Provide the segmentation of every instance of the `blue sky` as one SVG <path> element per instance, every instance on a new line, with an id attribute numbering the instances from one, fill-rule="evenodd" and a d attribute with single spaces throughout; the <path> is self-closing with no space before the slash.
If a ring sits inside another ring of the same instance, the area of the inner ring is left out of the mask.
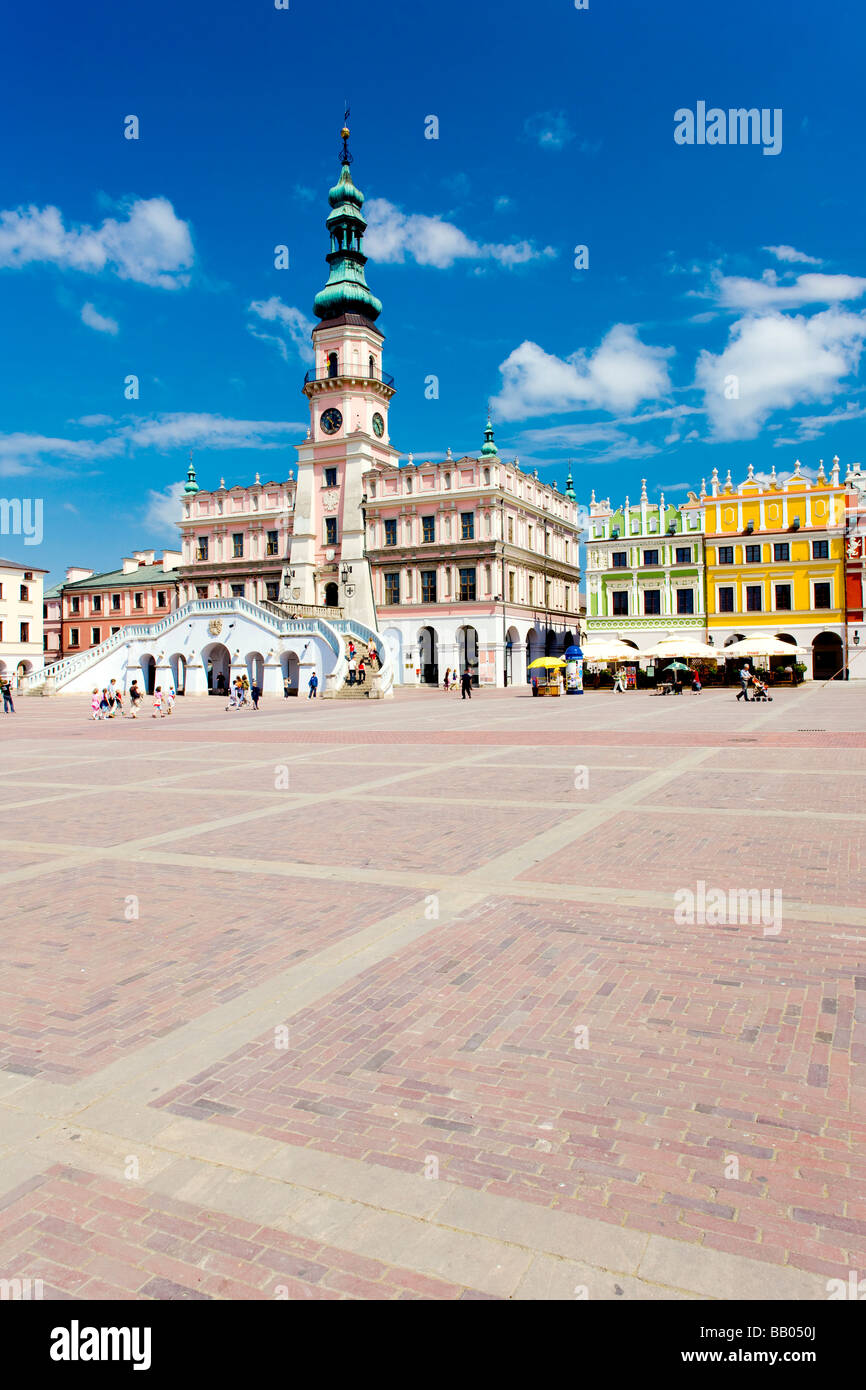
<path id="1" fill-rule="evenodd" d="M 850 4 L 683 6 L 562 0 L 419 4 L 385 0 L 372 7 L 323 6 L 319 0 L 294 0 L 282 11 L 269 0 L 70 5 L 18 7 L 0 59 L 3 140 L 0 222 L 3 370 L 0 374 L 0 495 L 44 498 L 44 541 L 39 548 L 2 535 L 0 552 L 47 567 L 56 579 L 69 563 L 109 569 L 130 549 L 173 543 L 174 489 L 193 449 L 202 486 L 287 476 L 308 415 L 301 387 L 314 294 L 325 284 L 327 189 L 336 180 L 343 103 L 350 101 L 354 176 L 368 199 L 368 281 L 382 302 L 387 366 L 398 382 L 390 419 L 393 443 L 417 459 L 478 450 L 490 399 L 501 451 L 562 486 L 571 458 L 579 497 L 638 495 L 641 477 L 676 501 L 716 468 L 735 474 L 862 457 L 861 345 L 866 337 L 861 95 L 865 18 Z M 677 144 L 674 113 L 702 103 L 725 112 L 739 107 L 782 112 L 780 153 L 752 144 Z M 290 269 L 274 268 L 275 245 L 289 245 Z M 140 378 L 139 400 L 123 398 L 127 375 Z M 126 116 L 139 117 L 140 139 L 124 139 Z M 588 268 L 575 269 L 575 246 L 588 247 Z M 438 117 L 438 140 L 424 138 L 428 116 Z M 428 376 L 439 378 L 439 399 L 424 396 Z"/>

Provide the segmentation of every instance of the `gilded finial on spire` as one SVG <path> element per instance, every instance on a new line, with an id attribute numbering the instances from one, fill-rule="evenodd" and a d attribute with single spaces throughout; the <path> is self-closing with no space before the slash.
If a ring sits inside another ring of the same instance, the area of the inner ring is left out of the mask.
<path id="1" fill-rule="evenodd" d="M 344 120 L 343 127 L 341 131 L 341 137 L 343 144 L 341 155 L 341 163 L 345 165 L 351 164 L 353 158 L 348 148 L 348 141 L 351 133 L 348 124 L 350 113 L 350 109 L 347 101 L 344 116 Z"/>

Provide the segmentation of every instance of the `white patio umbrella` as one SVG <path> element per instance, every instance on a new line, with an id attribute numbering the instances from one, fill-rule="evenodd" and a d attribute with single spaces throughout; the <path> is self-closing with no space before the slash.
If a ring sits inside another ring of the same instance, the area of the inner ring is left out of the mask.
<path id="1" fill-rule="evenodd" d="M 585 663 L 603 663 L 624 660 L 638 661 L 642 655 L 637 649 L 616 638 L 606 639 L 588 640 L 583 645 L 583 657 Z"/>
<path id="2" fill-rule="evenodd" d="M 794 656 L 808 654 L 808 649 L 790 642 L 782 641 L 777 638 L 768 636 L 743 639 L 721 649 L 719 654 L 726 659 L 731 658 Z"/>
<path id="3" fill-rule="evenodd" d="M 674 635 L 661 639 L 651 647 L 641 652 L 642 658 L 679 658 L 683 660 L 710 660 L 717 661 L 721 660 L 719 649 L 686 634 L 680 636 Z"/>

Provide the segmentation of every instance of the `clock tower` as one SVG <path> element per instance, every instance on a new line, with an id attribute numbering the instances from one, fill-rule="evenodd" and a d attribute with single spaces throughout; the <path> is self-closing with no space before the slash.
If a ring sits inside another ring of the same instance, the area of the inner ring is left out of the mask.
<path id="1" fill-rule="evenodd" d="M 340 178 L 328 194 L 331 210 L 326 222 L 330 238 L 328 283 L 314 300 L 314 312 L 320 321 L 311 334 L 316 362 L 306 375 L 303 389 L 311 407 L 308 438 L 298 447 L 298 473 L 291 558 L 283 577 L 282 598 L 286 604 L 341 606 L 347 616 L 377 628 L 370 567 L 365 555 L 363 475 L 372 468 L 396 468 L 399 456 L 389 443 L 388 412 L 395 387 L 383 368 L 383 334 L 375 324 L 383 306 L 367 287 L 362 243 L 366 225 L 362 212 L 364 197 L 351 178 L 348 127 L 343 128 Z"/>

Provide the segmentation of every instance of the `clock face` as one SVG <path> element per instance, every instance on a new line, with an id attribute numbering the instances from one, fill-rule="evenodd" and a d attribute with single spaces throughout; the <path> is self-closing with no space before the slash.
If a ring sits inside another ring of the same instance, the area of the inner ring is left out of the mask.
<path id="1" fill-rule="evenodd" d="M 342 416 L 339 410 L 332 407 L 323 412 L 320 422 L 323 430 L 329 434 L 335 433 L 342 427 Z"/>
<path id="2" fill-rule="evenodd" d="M 372 423 L 373 429 L 376 435 L 381 438 L 384 432 L 384 421 L 382 415 L 377 412 L 372 416 Z"/>

